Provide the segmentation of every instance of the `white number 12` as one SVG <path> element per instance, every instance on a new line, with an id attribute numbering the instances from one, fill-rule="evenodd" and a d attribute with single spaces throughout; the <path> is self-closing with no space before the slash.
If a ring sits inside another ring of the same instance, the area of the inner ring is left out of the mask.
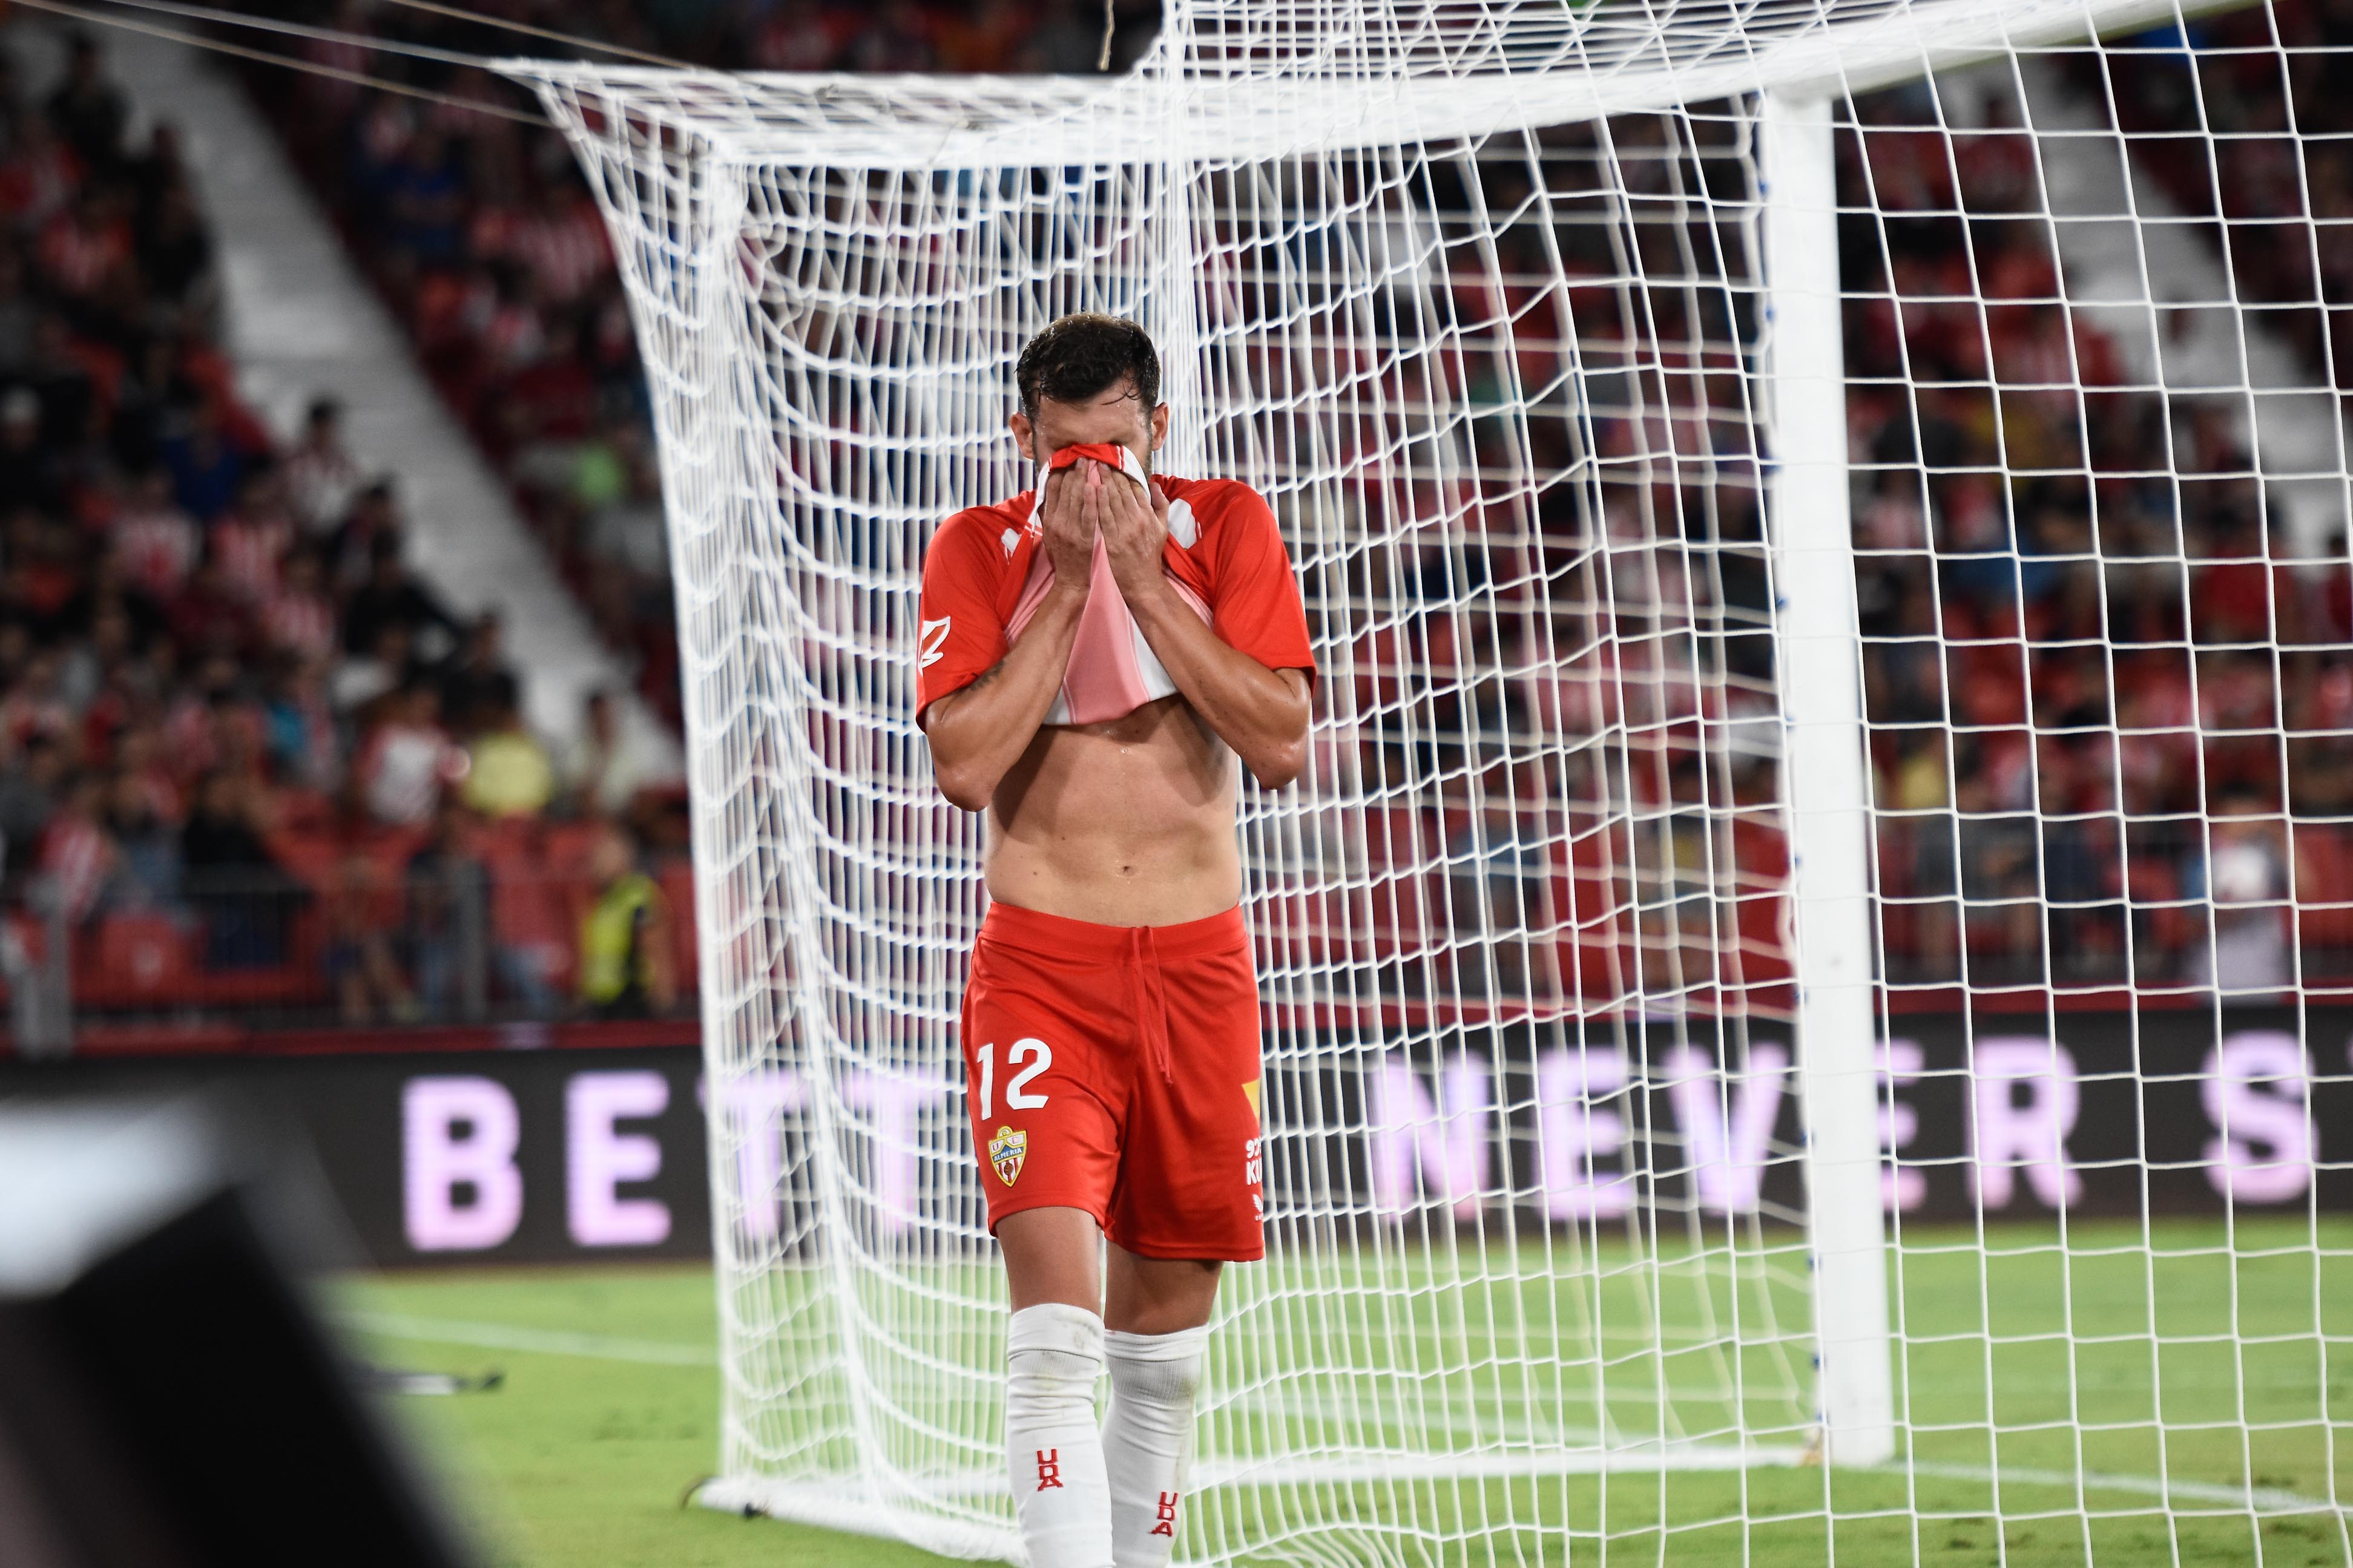
<path id="1" fill-rule="evenodd" d="M 1017 1041 L 1008 1052 L 1008 1067 L 1015 1067 L 1034 1057 L 1029 1066 L 1015 1073 L 1008 1086 L 1008 1110 L 1032 1110 L 1046 1107 L 1050 1097 L 1045 1093 L 1028 1093 L 1027 1085 L 1051 1067 L 1051 1049 L 1046 1043 L 1033 1037 Z M 994 1044 L 986 1044 L 978 1050 L 980 1116 L 984 1121 L 994 1117 Z"/>

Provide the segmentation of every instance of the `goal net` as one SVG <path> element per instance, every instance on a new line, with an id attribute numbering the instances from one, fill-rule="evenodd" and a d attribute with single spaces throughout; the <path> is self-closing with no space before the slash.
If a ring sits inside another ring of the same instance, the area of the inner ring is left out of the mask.
<path id="1" fill-rule="evenodd" d="M 1163 350 L 1170 473 L 1239 478 L 1269 497 L 1302 577 L 1321 672 L 1307 775 L 1292 789 L 1242 791 L 1248 909 L 1264 994 L 1266 1262 L 1227 1274 L 1179 1557 L 1335 1564 L 1992 1558 L 2347 1561 L 2348 1016 L 2331 987 L 2353 969 L 2353 681 L 2346 676 L 2345 143 L 2300 126 L 2348 77 L 2317 5 L 2186 24 L 2171 7 L 2042 0 L 1284 5 L 1182 0 L 1145 62 L 1116 79 L 744 76 L 513 63 L 577 145 L 628 280 L 662 447 L 689 727 L 724 1384 L 722 1471 L 703 1500 L 1018 1561 L 1000 1458 L 1004 1299 L 966 1132 L 955 1018 L 981 895 L 979 822 L 939 799 L 913 715 L 920 557 L 940 519 L 1031 482 L 1003 426 L 1021 342 L 1073 309 L 1134 317 Z"/>

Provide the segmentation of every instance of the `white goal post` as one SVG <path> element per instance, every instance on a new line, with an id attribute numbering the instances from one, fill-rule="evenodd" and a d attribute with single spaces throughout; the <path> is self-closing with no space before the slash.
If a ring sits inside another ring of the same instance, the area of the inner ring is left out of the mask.
<path id="1" fill-rule="evenodd" d="M 1303 580 L 1321 676 L 1307 776 L 1284 792 L 1242 791 L 1248 909 L 1265 997 L 1267 1263 L 1228 1274 L 1180 1561 L 1408 1564 L 1828 1556 L 1917 1562 L 1971 1531 L 2057 1531 L 2083 1561 L 2153 1529 L 2179 1561 L 2307 1539 L 2346 1555 L 2347 1409 L 2327 1377 L 2348 1354 L 2347 1173 L 2325 1110 L 2353 1111 L 2344 1040 L 2309 964 L 2342 893 L 2314 884 L 2353 803 L 2298 782 L 2353 758 L 2353 700 L 2327 708 L 2328 604 L 2348 508 L 2338 371 L 2282 344 L 2268 305 L 2136 163 L 2135 115 L 2181 114 L 2179 49 L 2112 41 L 2197 15 L 2150 0 L 1767 0 L 1760 4 L 1169 0 L 1155 48 L 1120 78 L 796 77 L 509 62 L 575 142 L 628 284 L 660 445 L 685 684 L 725 1409 L 714 1505 L 894 1536 L 950 1555 L 1020 1561 L 998 1450 L 1003 1298 L 963 1115 L 956 1001 L 980 909 L 980 823 L 939 800 L 913 711 L 920 556 L 940 519 L 1029 484 L 1003 425 L 1020 343 L 1069 310 L 1133 316 L 1161 346 L 1172 473 L 1242 479 L 1270 498 Z M 2315 197 L 2278 227 L 2327 269 L 2333 234 Z M 2202 624 L 2220 568 L 2261 625 Z M 2172 136 L 2227 170 L 2226 134 L 2192 112 Z M 2268 933 L 2284 933 L 2285 978 L 2255 975 Z"/>

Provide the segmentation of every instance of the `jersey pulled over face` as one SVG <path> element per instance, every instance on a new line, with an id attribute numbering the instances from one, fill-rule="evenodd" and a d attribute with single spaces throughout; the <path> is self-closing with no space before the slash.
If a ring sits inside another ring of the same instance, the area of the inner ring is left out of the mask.
<path id="1" fill-rule="evenodd" d="M 1116 467 L 1135 484 L 1155 486 L 1169 502 L 1163 569 L 1178 593 L 1227 644 L 1271 668 L 1314 668 L 1300 595 L 1271 513 L 1256 492 L 1234 481 L 1147 477 L 1134 452 L 1121 446 L 1088 445 L 1062 448 L 1050 460 L 1049 472 L 1091 458 Z M 971 683 L 1002 659 L 1027 627 L 1054 581 L 1051 562 L 1042 544 L 1042 487 L 998 506 L 969 509 L 948 519 L 934 535 L 925 559 L 921 602 L 918 710 Z M 1106 547 L 1097 539 L 1086 605 L 1048 725 L 1088 725 L 1113 721 L 1177 689 L 1134 622 L 1111 571 Z"/>

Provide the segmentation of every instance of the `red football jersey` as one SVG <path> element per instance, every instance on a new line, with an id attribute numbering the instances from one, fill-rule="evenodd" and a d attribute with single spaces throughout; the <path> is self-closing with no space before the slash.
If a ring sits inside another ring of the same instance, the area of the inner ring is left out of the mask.
<path id="1" fill-rule="evenodd" d="M 1163 569 L 1223 642 L 1268 667 L 1315 672 L 1300 592 L 1271 512 L 1257 492 L 1236 481 L 1151 477 L 1170 505 Z M 966 509 L 944 522 L 931 540 L 923 568 L 917 700 L 918 721 L 931 703 L 969 684 L 1005 658 L 1052 581 L 1052 567 L 1043 547 L 1036 490 L 995 506 Z M 1126 613 L 1099 540 L 1088 605 L 1049 724 L 1103 722 L 1176 689 Z"/>

